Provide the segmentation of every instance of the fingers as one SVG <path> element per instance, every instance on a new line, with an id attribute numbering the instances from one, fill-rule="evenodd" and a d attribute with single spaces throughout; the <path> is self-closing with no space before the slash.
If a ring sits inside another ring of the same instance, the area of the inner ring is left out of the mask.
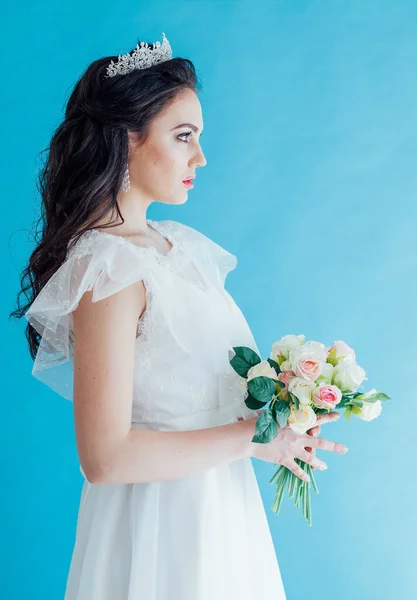
<path id="1" fill-rule="evenodd" d="M 317 458 L 310 453 L 306 451 L 300 451 L 299 455 L 296 457 L 303 461 L 310 464 L 313 468 L 320 468 L 318 469 L 323 470 L 327 469 L 327 464 L 323 461 Z"/>
<path id="2" fill-rule="evenodd" d="M 317 414 L 316 425 L 309 429 L 306 433 L 310 435 L 318 435 L 320 432 L 320 426 L 325 423 L 330 422 L 337 421 L 340 417 L 340 413 L 336 412 L 331 412 L 329 413 Z"/>
<path id="3" fill-rule="evenodd" d="M 306 433 L 310 435 L 315 436 L 319 435 L 319 434 L 321 430 L 320 426 L 316 426 L 314 427 L 306 432 Z M 313 453 L 314 454 L 315 452 L 311 447 L 307 446 L 306 445 L 306 450 Z"/>
<path id="4" fill-rule="evenodd" d="M 316 424 L 319 425 L 329 422 L 337 421 L 340 417 L 340 413 L 333 411 L 334 412 L 327 413 L 317 414 L 317 419 Z"/>
<path id="5" fill-rule="evenodd" d="M 296 462 L 292 460 L 292 461 L 289 460 L 285 463 L 283 463 L 285 467 L 286 467 L 291 471 L 298 477 L 303 481 L 307 481 L 308 482 L 310 481 L 310 477 L 308 475 Z"/>
<path id="6" fill-rule="evenodd" d="M 347 447 L 340 443 L 334 442 L 323 438 L 307 436 L 307 443 L 313 448 L 317 448 L 328 451 L 340 453 L 344 453 L 348 451 Z"/>

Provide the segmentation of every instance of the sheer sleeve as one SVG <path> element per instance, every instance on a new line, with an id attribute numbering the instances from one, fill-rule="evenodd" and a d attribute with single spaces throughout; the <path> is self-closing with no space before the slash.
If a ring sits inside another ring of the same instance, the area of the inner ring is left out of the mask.
<path id="1" fill-rule="evenodd" d="M 176 228 L 180 228 L 184 238 L 184 243 L 189 243 L 190 253 L 196 260 L 211 281 L 221 287 L 224 287 L 227 274 L 236 268 L 238 261 L 237 257 L 219 244 L 201 232 L 187 225 L 177 222 L 171 222 L 175 224 Z"/>
<path id="2" fill-rule="evenodd" d="M 209 250 L 211 254 L 216 267 L 216 271 L 219 282 L 222 287 L 224 287 L 227 274 L 236 268 L 238 260 L 236 256 L 224 248 L 220 245 L 209 238 L 207 238 L 207 242 Z"/>
<path id="3" fill-rule="evenodd" d="M 74 345 L 72 312 L 76 309 L 84 292 L 93 290 L 92 301 L 97 302 L 140 280 L 148 281 L 149 268 L 146 251 L 142 254 L 139 248 L 125 242 L 121 238 L 107 234 L 102 235 L 95 230 L 84 233 L 68 253 L 66 259 L 41 290 L 24 316 L 41 337 L 40 343 L 32 370 L 32 375 L 50 387 L 66 399 L 73 400 L 73 349 Z"/>

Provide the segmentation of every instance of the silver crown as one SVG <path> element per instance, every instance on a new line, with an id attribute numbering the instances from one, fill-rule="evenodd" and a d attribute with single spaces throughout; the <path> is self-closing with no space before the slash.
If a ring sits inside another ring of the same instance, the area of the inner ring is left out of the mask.
<path id="1" fill-rule="evenodd" d="M 112 60 L 107 69 L 107 76 L 112 77 L 119 74 L 126 74 L 136 69 L 143 69 L 172 58 L 172 50 L 169 42 L 164 33 L 162 33 L 162 45 L 158 40 L 152 49 L 147 43 L 143 42 L 137 45 L 132 54 L 128 53 L 125 55 L 119 55 L 116 63 Z"/>

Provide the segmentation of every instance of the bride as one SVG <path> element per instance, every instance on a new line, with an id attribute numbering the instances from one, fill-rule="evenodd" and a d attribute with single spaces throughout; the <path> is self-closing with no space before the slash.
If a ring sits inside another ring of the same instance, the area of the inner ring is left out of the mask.
<path id="1" fill-rule="evenodd" d="M 186 202 L 199 168 L 207 164 L 200 142 L 203 129 L 202 109 L 197 94 L 199 85 L 192 61 L 174 57 L 164 33 L 162 44 L 139 45 L 126 56 L 95 59 L 76 84 L 65 109 L 65 117 L 52 137 L 47 162 L 40 176 L 44 227 L 41 241 L 34 250 L 25 273 L 30 279 L 31 300 L 19 313 L 27 318 L 29 349 L 34 362 L 33 375 L 73 403 L 76 442 L 83 480 L 74 545 L 65 593 L 65 600 L 134 600 L 226 600 L 285 599 L 284 586 L 251 458 L 285 465 L 304 481 L 309 478 L 294 460 L 299 458 L 320 469 L 326 465 L 315 456 L 315 448 L 342 453 L 343 445 L 317 437 L 321 424 L 337 419 L 338 414 L 318 415 L 318 425 L 302 436 L 285 427 L 269 445 L 252 443 L 257 412 L 246 407 L 243 384 L 229 363 L 229 350 L 238 344 L 258 348 L 246 320 L 224 284 L 228 272 L 236 267 L 237 257 L 198 230 L 175 220 L 152 221 L 146 211 L 152 202 L 175 206 Z"/>

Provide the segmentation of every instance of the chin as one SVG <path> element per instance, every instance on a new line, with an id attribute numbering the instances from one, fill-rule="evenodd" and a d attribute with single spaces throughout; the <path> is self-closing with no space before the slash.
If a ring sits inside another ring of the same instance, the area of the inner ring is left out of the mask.
<path id="1" fill-rule="evenodd" d="M 163 200 L 158 201 L 168 205 L 180 205 L 185 203 L 188 199 L 188 194 L 186 193 L 187 194 L 181 196 L 179 195 L 172 197 L 167 198 Z"/>
<path id="2" fill-rule="evenodd" d="M 188 201 L 188 190 L 185 190 L 185 193 L 177 196 L 174 201 L 173 203 L 176 204 L 183 204 Z"/>

